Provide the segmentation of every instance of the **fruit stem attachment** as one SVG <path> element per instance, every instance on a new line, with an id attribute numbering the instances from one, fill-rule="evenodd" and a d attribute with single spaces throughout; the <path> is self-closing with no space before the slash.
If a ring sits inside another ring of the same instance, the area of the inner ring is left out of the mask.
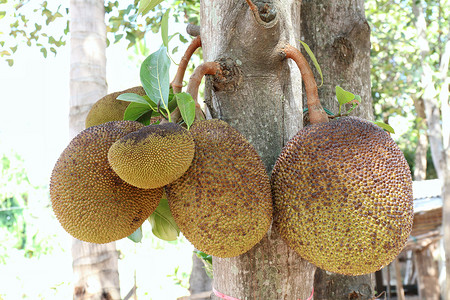
<path id="1" fill-rule="evenodd" d="M 190 78 L 187 88 L 187 92 L 192 96 L 195 102 L 196 106 L 196 119 L 205 119 L 204 113 L 203 113 L 197 99 L 198 97 L 198 90 L 203 77 L 206 75 L 220 75 L 222 70 L 221 65 L 217 62 L 204 62 L 197 67 L 194 71 Z"/>
<path id="2" fill-rule="evenodd" d="M 286 58 L 289 58 L 295 61 L 297 65 L 300 70 L 305 87 L 307 99 L 307 104 L 310 121 L 310 124 L 315 124 L 329 122 L 327 114 L 321 105 L 318 94 L 317 84 L 315 80 L 314 75 L 307 61 L 303 55 L 300 50 L 288 44 L 282 50 Z"/>
<path id="3" fill-rule="evenodd" d="M 201 47 L 201 40 L 200 36 L 198 36 L 193 39 L 182 57 L 175 77 L 171 83 L 171 85 L 173 89 L 174 94 L 180 93 L 182 91 L 184 75 L 190 59 L 193 53 L 200 47 Z"/>

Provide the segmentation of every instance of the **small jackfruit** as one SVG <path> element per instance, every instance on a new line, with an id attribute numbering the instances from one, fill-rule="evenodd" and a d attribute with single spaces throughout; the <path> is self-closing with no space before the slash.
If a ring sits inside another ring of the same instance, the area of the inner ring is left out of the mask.
<path id="1" fill-rule="evenodd" d="M 401 151 L 387 133 L 373 123 L 354 117 L 345 117 L 331 122 L 311 125 L 298 132 L 285 146 L 274 167 L 271 179 L 274 202 L 274 224 L 287 244 L 308 261 L 327 271 L 348 275 L 360 275 L 375 272 L 391 262 L 401 251 L 405 245 L 412 228 L 413 214 L 412 180 L 409 167 Z"/>
<path id="2" fill-rule="evenodd" d="M 108 243 L 128 236 L 138 229 L 142 224 L 157 207 L 163 194 L 163 189 L 140 189 L 130 185 L 122 180 L 110 167 L 107 158 L 107 154 L 110 147 L 116 140 L 143 127 L 141 123 L 130 121 L 117 121 L 91 127 L 79 133 L 69 144 L 57 161 L 52 172 L 50 184 L 50 196 L 54 213 L 64 229 L 75 238 L 88 242 L 97 243 Z"/>
<path id="3" fill-rule="evenodd" d="M 100 99 L 93 105 L 88 114 L 85 121 L 85 127 L 88 128 L 92 126 L 99 125 L 107 122 L 114 121 L 119 121 L 123 120 L 125 111 L 127 108 L 130 102 L 115 99 L 120 95 L 126 93 L 134 93 L 143 96 L 145 95 L 145 91 L 142 86 L 137 86 L 126 90 L 109 94 Z"/>
<path id="4" fill-rule="evenodd" d="M 189 130 L 195 141 L 195 151 L 194 158 L 190 167 L 179 179 L 166 186 L 166 191 L 171 211 L 176 222 L 184 236 L 198 249 L 210 255 L 221 257 L 232 257 L 245 253 L 258 243 L 268 231 L 272 220 L 272 201 L 269 178 L 261 159 L 255 149 L 240 133 L 225 122 L 220 120 L 195 121 Z"/>
<path id="5" fill-rule="evenodd" d="M 140 188 L 158 188 L 167 185 L 180 177 L 189 167 L 194 156 L 195 147 L 193 139 L 189 131 L 177 124 L 171 123 L 165 123 L 163 124 L 146 126 L 139 130 L 129 134 L 116 141 L 109 150 L 108 155 L 108 159 L 112 168 L 119 176 L 122 179 L 130 184 Z"/>

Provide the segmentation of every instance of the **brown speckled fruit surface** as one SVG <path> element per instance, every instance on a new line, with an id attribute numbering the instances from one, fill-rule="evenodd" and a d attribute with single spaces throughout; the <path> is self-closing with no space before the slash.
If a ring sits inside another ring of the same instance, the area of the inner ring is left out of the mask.
<path id="1" fill-rule="evenodd" d="M 409 167 L 401 151 L 389 135 L 373 123 L 354 117 L 345 117 L 334 121 L 309 126 L 300 131 L 286 145 L 275 165 L 271 178 L 274 201 L 274 224 L 286 242 L 306 260 L 327 271 L 349 275 L 360 275 L 374 272 L 391 262 L 402 250 L 412 229 L 413 211 L 412 181 Z"/>

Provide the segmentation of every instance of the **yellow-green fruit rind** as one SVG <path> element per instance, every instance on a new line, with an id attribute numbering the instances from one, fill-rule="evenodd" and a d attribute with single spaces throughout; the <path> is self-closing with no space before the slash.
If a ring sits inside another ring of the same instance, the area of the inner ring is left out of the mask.
<path id="1" fill-rule="evenodd" d="M 127 135 L 115 142 L 111 147 L 108 154 L 108 159 L 112 168 L 119 176 L 122 179 L 130 184 L 140 188 L 157 188 L 162 187 L 172 182 L 180 177 L 189 167 L 194 156 L 195 147 L 193 139 L 190 133 L 184 128 L 177 124 L 171 123 L 156 125 L 150 125 Z"/>
<path id="2" fill-rule="evenodd" d="M 402 250 L 412 229 L 413 213 L 412 181 L 409 167 L 401 151 L 387 133 L 373 123 L 354 117 L 346 117 L 331 122 L 312 125 L 305 128 L 288 142 L 276 163 L 271 177 L 274 202 L 274 223 L 284 240 L 306 260 L 327 271 L 348 275 L 360 275 L 375 272 L 391 262 Z"/>
<path id="3" fill-rule="evenodd" d="M 210 255 L 221 257 L 230 257 L 237 256 L 246 252 L 259 242 L 267 232 L 271 224 L 272 218 L 272 202 L 269 177 L 259 156 L 251 144 L 236 130 L 223 121 L 218 120 L 196 121 L 191 127 L 190 131 L 195 143 L 195 154 L 191 166 L 181 178 L 165 187 L 171 211 L 176 222 L 184 236 L 198 249 Z"/>
<path id="4" fill-rule="evenodd" d="M 108 243 L 129 236 L 151 215 L 158 205 L 163 193 L 163 189 L 143 190 L 130 185 L 119 178 L 109 166 L 107 158 L 107 154 L 110 147 L 116 140 L 143 127 L 141 123 L 129 121 L 117 121 L 91 127 L 78 134 L 69 144 L 57 161 L 53 170 L 50 183 L 50 193 L 52 205 L 55 214 L 64 229 L 75 238 L 88 242 L 97 243 Z"/>
<path id="5" fill-rule="evenodd" d="M 93 105 L 88 114 L 85 121 L 85 128 L 102 124 L 112 121 L 119 121 L 123 120 L 125 111 L 127 108 L 130 102 L 115 99 L 120 95 L 126 93 L 134 93 L 143 96 L 145 95 L 145 91 L 141 86 L 137 86 L 123 91 L 117 92 L 112 93 L 105 96 L 99 100 Z"/>

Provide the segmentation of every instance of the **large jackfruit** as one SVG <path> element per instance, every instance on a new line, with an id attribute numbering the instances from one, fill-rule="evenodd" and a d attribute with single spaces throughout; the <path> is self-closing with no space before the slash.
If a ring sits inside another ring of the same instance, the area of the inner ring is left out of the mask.
<path id="1" fill-rule="evenodd" d="M 105 96 L 100 99 L 93 105 L 88 114 L 85 121 L 85 126 L 86 128 L 97 125 L 103 124 L 107 122 L 114 121 L 119 121 L 123 120 L 125 111 L 127 108 L 130 102 L 115 99 L 120 95 L 126 93 L 134 93 L 143 96 L 145 95 L 145 90 L 140 86 L 130 88 L 123 91 L 117 92 L 112 93 Z"/>
<path id="2" fill-rule="evenodd" d="M 195 147 L 193 139 L 189 131 L 177 124 L 170 123 L 155 125 L 150 125 L 129 134 L 116 141 L 109 150 L 108 155 L 109 162 L 113 170 L 125 181 L 137 187 L 144 188 L 158 188 L 167 185 L 180 177 L 189 167 L 193 159 Z"/>
<path id="3" fill-rule="evenodd" d="M 274 224 L 286 242 L 306 260 L 325 270 L 346 275 L 359 275 L 375 272 L 391 262 L 401 251 L 405 245 L 412 228 L 413 213 L 412 181 L 409 167 L 401 151 L 389 135 L 373 123 L 354 117 L 346 117 L 330 122 L 311 125 L 298 132 L 285 146 L 275 165 L 271 179 L 274 202 Z"/>
<path id="4" fill-rule="evenodd" d="M 141 123 L 129 121 L 116 121 L 88 128 L 78 134 L 69 144 L 57 161 L 52 173 L 50 185 L 50 193 L 53 210 L 57 218 L 65 230 L 74 237 L 87 242 L 100 243 L 106 243 L 126 237 L 133 233 L 153 212 L 158 205 L 163 193 L 163 189 L 140 189 L 130 185 L 122 180 L 111 168 L 108 163 L 107 154 L 110 147 L 116 140 L 143 127 Z"/>
<path id="5" fill-rule="evenodd" d="M 270 227 L 272 219 L 272 200 L 270 190 L 270 182 L 264 166 L 259 156 L 253 147 L 239 132 L 223 121 L 217 120 L 208 120 L 204 121 L 196 121 L 189 130 L 195 141 L 195 154 L 191 166 L 180 178 L 166 187 L 169 204 L 174 218 L 184 236 L 198 249 L 210 255 L 221 257 L 232 257 L 245 253 L 261 240 Z"/>

